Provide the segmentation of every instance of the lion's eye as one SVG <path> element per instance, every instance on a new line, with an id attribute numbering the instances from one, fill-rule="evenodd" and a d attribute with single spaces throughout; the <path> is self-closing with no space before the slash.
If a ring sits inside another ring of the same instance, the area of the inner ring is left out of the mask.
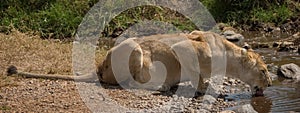
<path id="1" fill-rule="evenodd" d="M 264 75 L 266 75 L 266 71 L 264 70 L 260 70 L 260 72 Z"/>
<path id="2" fill-rule="evenodd" d="M 261 74 L 262 74 L 264 79 L 266 78 L 267 74 L 266 75 L 266 70 L 260 70 Z"/>

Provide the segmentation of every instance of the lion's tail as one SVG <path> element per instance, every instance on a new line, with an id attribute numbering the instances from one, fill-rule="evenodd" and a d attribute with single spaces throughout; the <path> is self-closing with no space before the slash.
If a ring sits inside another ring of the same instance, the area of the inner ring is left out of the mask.
<path id="1" fill-rule="evenodd" d="M 15 75 L 22 76 L 28 78 L 38 78 L 49 79 L 53 79 L 70 80 L 83 81 L 87 82 L 92 80 L 96 80 L 97 76 L 92 74 L 90 74 L 79 76 L 62 75 L 58 75 L 46 74 L 39 74 L 24 72 L 18 71 L 17 67 L 13 66 L 9 66 L 7 69 L 7 76 Z"/>

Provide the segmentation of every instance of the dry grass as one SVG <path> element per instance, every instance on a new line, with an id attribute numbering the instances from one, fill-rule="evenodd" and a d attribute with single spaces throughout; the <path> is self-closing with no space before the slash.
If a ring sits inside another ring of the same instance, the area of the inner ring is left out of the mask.
<path id="1" fill-rule="evenodd" d="M 9 85 L 13 85 L 13 81 L 15 80 L 15 77 L 6 77 L 6 68 L 11 65 L 15 65 L 18 69 L 23 71 L 35 73 L 50 74 L 57 74 L 72 75 L 72 42 L 62 42 L 58 40 L 43 40 L 38 36 L 31 36 L 17 31 L 13 31 L 10 35 L 0 34 L 0 87 Z M 96 62 L 99 63 L 102 59 L 104 55 L 105 51 L 101 51 L 97 50 L 96 55 Z"/>

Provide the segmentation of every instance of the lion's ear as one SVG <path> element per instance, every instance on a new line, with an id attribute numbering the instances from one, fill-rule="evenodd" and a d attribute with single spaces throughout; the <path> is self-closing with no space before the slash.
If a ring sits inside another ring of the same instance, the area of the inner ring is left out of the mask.
<path id="1" fill-rule="evenodd" d="M 244 48 L 247 50 L 251 49 L 251 46 L 249 44 L 245 43 L 243 43 L 245 44 L 241 47 Z"/>
<path id="2" fill-rule="evenodd" d="M 187 37 L 192 40 L 198 41 L 199 36 L 197 35 L 188 35 Z"/>
<path id="3" fill-rule="evenodd" d="M 248 54 L 247 50 L 244 48 L 242 50 L 241 48 L 241 53 L 243 57 L 247 56 Z"/>
<path id="4" fill-rule="evenodd" d="M 197 30 L 196 30 L 194 31 L 193 31 L 189 34 L 192 35 L 201 35 L 205 32 Z"/>
<path id="5" fill-rule="evenodd" d="M 203 31 L 192 31 L 187 37 L 192 40 L 199 41 L 203 41 Z"/>

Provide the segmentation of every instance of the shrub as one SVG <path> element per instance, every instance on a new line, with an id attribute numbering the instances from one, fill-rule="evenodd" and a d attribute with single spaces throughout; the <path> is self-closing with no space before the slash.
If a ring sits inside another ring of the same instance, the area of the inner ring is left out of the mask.
<path id="1" fill-rule="evenodd" d="M 280 23 L 289 18 L 293 15 L 293 11 L 287 7 L 287 0 L 200 0 L 209 10 L 218 22 L 236 22 L 242 24 L 249 23 L 249 21 L 271 22 Z"/>
<path id="2" fill-rule="evenodd" d="M 9 32 L 10 27 L 14 27 L 23 32 L 33 32 L 38 34 L 45 38 L 64 38 L 73 37 L 76 31 L 78 26 L 87 12 L 99 0 L 2 0 L 0 6 L 0 32 Z M 273 22 L 279 24 L 294 15 L 294 11 L 288 7 L 287 2 L 288 0 L 200 0 L 209 10 L 218 22 L 223 22 L 227 23 L 234 22 L 241 24 L 246 24 L 250 21 Z M 105 36 L 111 37 L 119 31 L 123 31 L 141 20 L 152 20 L 163 21 L 172 24 L 182 31 L 190 31 L 196 29 L 195 25 L 188 19 L 176 12 L 164 7 L 144 6 L 128 9 L 116 17 L 106 26 L 105 30 L 102 34 Z M 142 13 L 144 12 L 150 12 L 148 13 Z"/>
<path id="3" fill-rule="evenodd" d="M 253 14 L 251 18 L 252 20 L 256 21 L 269 22 L 273 22 L 279 24 L 280 24 L 292 16 L 292 12 L 287 6 L 283 5 L 284 6 L 273 6 L 269 9 L 271 10 L 257 9 L 253 10 Z"/>
<path id="4" fill-rule="evenodd" d="M 0 22 L 0 26 L 9 26 L 11 25 L 16 28 L 20 31 L 24 32 L 28 32 L 33 31 L 39 34 L 43 37 L 58 38 L 72 37 L 85 14 L 93 4 L 97 2 L 96 0 L 84 0 L 86 1 L 78 0 L 5 0 L 1 3 L 0 8 L 1 13 Z"/>

